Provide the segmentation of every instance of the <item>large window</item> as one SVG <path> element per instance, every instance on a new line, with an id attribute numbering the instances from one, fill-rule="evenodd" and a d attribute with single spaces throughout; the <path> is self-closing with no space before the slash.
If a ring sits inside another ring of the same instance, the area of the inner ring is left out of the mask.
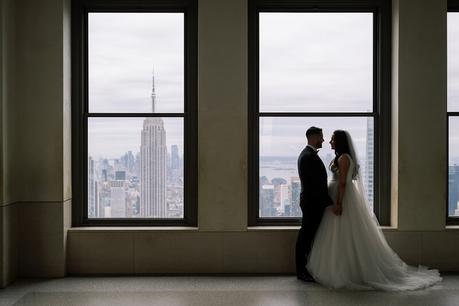
<path id="1" fill-rule="evenodd" d="M 447 56 L 448 60 L 447 69 L 447 106 L 448 128 L 448 190 L 447 221 L 448 224 L 459 224 L 459 2 L 456 2 L 456 6 L 450 5 L 447 17 Z"/>
<path id="2" fill-rule="evenodd" d="M 192 175 L 196 174 L 196 6 L 193 0 L 169 1 L 134 1 L 128 2 L 112 1 L 74 1 L 73 14 L 73 61 L 74 91 L 73 98 L 74 214 L 74 225 L 146 225 L 196 225 L 196 180 Z"/>
<path id="3" fill-rule="evenodd" d="M 369 203 L 382 224 L 389 223 L 389 138 L 389 42 L 388 8 L 378 1 L 359 1 L 358 5 L 333 3 L 329 1 L 275 1 L 253 0 L 250 6 L 250 80 L 249 107 L 251 132 L 250 137 L 250 168 L 249 221 L 250 225 L 262 225 L 297 224 L 301 215 L 299 196 L 301 189 L 297 168 L 297 157 L 306 144 L 305 132 L 310 125 L 323 128 L 325 141 L 319 154 L 327 167 L 334 155 L 328 142 L 334 129 L 346 129 L 353 136 Z"/>

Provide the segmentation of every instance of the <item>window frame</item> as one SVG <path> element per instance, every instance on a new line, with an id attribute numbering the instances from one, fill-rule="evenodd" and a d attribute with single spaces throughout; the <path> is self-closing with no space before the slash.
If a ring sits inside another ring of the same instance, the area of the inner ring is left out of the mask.
<path id="1" fill-rule="evenodd" d="M 249 33 L 248 38 L 249 54 L 248 121 L 249 131 L 248 140 L 249 177 L 248 196 L 248 226 L 285 226 L 300 225 L 302 218 L 260 218 L 259 213 L 259 119 L 264 116 L 271 117 L 373 117 L 374 128 L 374 211 L 381 225 L 390 225 L 390 211 L 391 207 L 390 194 L 391 134 L 391 4 L 383 0 L 351 0 L 346 2 L 334 0 L 249 0 L 248 18 Z M 374 12 L 373 34 L 373 112 L 273 112 L 259 113 L 259 16 L 259 12 Z"/>
<path id="2" fill-rule="evenodd" d="M 451 217 L 449 214 L 449 156 L 449 135 L 450 137 L 449 128 L 449 122 L 451 117 L 455 117 L 459 118 L 459 112 L 452 112 L 448 111 L 448 101 L 446 101 L 447 105 L 446 106 L 447 111 L 446 122 L 446 196 L 447 194 L 446 201 L 446 225 L 448 226 L 455 225 L 459 225 L 459 217 Z M 452 12 L 459 13 L 459 0 L 448 0 L 447 9 L 447 13 Z"/>
<path id="3" fill-rule="evenodd" d="M 72 220 L 72 226 L 197 226 L 197 91 L 197 0 L 161 0 L 157 1 L 145 0 L 72 0 L 72 133 L 72 187 L 73 191 Z M 183 113 L 89 113 L 88 83 L 88 14 L 92 12 L 177 12 L 184 13 L 184 108 Z M 88 218 L 88 120 L 92 117 L 117 117 L 121 118 L 148 117 L 172 117 L 183 118 L 184 130 L 184 218 Z"/>

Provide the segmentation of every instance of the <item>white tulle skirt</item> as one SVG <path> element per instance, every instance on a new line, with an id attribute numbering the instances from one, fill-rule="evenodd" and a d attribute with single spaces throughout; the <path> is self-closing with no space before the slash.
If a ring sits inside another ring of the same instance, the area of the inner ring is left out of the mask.
<path id="1" fill-rule="evenodd" d="M 325 212 L 314 241 L 307 266 L 308 270 L 317 281 L 325 286 L 332 288 L 355 289 L 377 289 L 391 291 L 413 290 L 425 288 L 442 280 L 437 270 L 430 270 L 425 267 L 412 267 L 405 264 L 393 250 L 389 247 L 373 213 L 369 211 L 357 188 L 354 183 L 347 183 L 345 194 L 343 202 L 343 212 L 341 216 L 335 216 L 328 207 Z M 336 181 L 330 184 L 329 191 L 332 199 L 336 199 L 338 187 Z"/>

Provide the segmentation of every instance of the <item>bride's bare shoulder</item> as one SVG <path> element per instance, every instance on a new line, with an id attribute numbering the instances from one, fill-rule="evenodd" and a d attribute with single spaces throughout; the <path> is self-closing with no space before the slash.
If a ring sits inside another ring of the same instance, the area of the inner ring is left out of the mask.
<path id="1" fill-rule="evenodd" d="M 345 153 L 343 153 L 343 154 L 339 156 L 338 161 L 339 162 L 341 160 L 349 160 L 347 161 L 351 160 L 351 158 L 349 154 Z"/>
<path id="2" fill-rule="evenodd" d="M 349 164 L 351 160 L 350 155 L 346 153 L 344 154 L 342 154 L 338 159 L 338 164 L 341 165 L 349 165 Z"/>

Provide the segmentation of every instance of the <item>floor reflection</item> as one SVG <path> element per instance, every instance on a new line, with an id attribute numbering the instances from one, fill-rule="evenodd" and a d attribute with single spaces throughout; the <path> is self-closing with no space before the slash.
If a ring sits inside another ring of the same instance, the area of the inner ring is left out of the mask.
<path id="1" fill-rule="evenodd" d="M 63 306 L 84 305 L 93 306 L 108 305 L 112 306 L 125 305 L 133 306 L 142 305 L 181 306 L 204 306 L 211 305 L 232 306 L 236 305 L 253 306 L 294 306 L 301 305 L 330 306 L 339 305 L 343 306 L 368 305 L 402 305 L 406 306 L 413 305 L 459 305 L 459 290 L 452 290 L 433 289 L 429 290 L 400 293 L 390 293 L 370 291 L 353 292 L 343 291 L 317 290 L 292 291 L 288 290 L 235 290 L 219 291 L 207 290 L 178 291 L 138 292 L 31 292 L 22 297 L 15 305 L 32 305 Z"/>

